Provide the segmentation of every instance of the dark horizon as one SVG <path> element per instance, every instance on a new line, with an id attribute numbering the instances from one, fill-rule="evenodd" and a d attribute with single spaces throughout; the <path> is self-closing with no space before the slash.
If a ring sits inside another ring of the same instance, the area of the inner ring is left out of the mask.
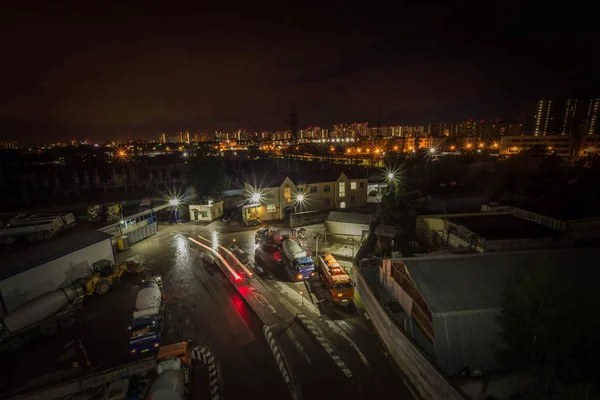
<path id="1" fill-rule="evenodd" d="M 121 6 L 109 9 L 66 9 L 11 10 L 2 29 L 2 42 L 6 57 L 1 69 L 0 114 L 0 140 L 49 140 L 61 137 L 94 138 L 136 136 L 155 138 L 160 132 L 188 130 L 275 130 L 288 128 L 291 103 L 295 103 L 300 127 L 310 125 L 330 128 L 337 123 L 366 122 L 376 124 L 378 104 L 381 108 L 381 124 L 426 124 L 441 121 L 522 119 L 529 103 L 540 98 L 591 97 L 600 93 L 592 52 L 599 35 L 583 14 L 572 20 L 574 11 L 545 9 L 541 20 L 534 5 L 507 2 L 501 8 L 481 10 L 468 6 L 399 6 L 393 10 L 341 6 L 284 10 L 278 9 L 226 12 L 206 11 L 202 13 Z"/>

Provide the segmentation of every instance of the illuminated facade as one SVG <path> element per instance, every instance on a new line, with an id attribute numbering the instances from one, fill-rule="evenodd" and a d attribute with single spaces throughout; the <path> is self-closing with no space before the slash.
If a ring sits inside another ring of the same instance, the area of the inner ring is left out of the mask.
<path id="1" fill-rule="evenodd" d="M 244 187 L 247 194 L 260 193 L 260 200 L 252 210 L 260 221 L 277 220 L 287 219 L 292 212 L 359 208 L 367 206 L 367 197 L 368 177 L 350 177 L 343 172 L 338 175 L 331 171 L 327 173 L 323 173 L 321 177 L 315 177 L 307 181 L 302 178 L 294 178 L 295 182 L 288 176 L 281 180 L 281 184 L 274 184 L 261 188 L 257 188 L 245 181 Z M 302 194 L 303 201 L 298 201 L 298 194 Z"/>

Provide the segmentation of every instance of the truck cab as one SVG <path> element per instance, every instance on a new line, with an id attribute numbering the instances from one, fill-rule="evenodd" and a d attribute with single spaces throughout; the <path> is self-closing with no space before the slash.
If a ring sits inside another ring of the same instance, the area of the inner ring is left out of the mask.
<path id="1" fill-rule="evenodd" d="M 131 354 L 139 354 L 151 351 L 157 350 L 160 348 L 161 334 L 161 320 L 155 316 L 148 316 L 145 317 L 134 319 L 129 329 L 130 330 L 129 347 Z"/>
<path id="2" fill-rule="evenodd" d="M 293 265 L 294 265 L 294 269 L 297 273 L 295 279 L 299 281 L 307 279 L 314 275 L 315 266 L 312 258 L 305 256 L 306 257 L 297 258 L 292 261 Z"/>

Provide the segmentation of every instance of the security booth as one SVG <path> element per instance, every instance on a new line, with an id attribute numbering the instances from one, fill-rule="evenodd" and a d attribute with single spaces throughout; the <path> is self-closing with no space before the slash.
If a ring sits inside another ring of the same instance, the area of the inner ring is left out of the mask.
<path id="1" fill-rule="evenodd" d="M 189 204 L 190 218 L 191 221 L 206 222 L 210 222 L 222 216 L 223 214 L 223 201 L 219 201 L 215 202 L 211 201 L 207 201 L 206 203 L 202 204 Z"/>
<path id="2" fill-rule="evenodd" d="M 252 226 L 257 225 L 261 223 L 259 218 L 260 216 L 260 212 L 261 204 L 250 204 L 242 206 L 242 220 L 246 226 Z"/>

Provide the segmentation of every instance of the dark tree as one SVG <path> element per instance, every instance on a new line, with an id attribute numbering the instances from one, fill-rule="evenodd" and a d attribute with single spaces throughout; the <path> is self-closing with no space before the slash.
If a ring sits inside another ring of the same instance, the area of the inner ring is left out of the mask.
<path id="1" fill-rule="evenodd" d="M 585 279 L 573 278 L 576 273 L 564 271 L 556 272 L 545 266 L 541 266 L 522 275 L 518 281 L 505 292 L 501 303 L 502 311 L 499 321 L 501 328 L 500 334 L 506 345 L 506 349 L 499 351 L 499 358 L 508 366 L 533 373 L 537 380 L 527 398 L 546 399 L 569 398 L 557 394 L 575 392 L 594 385 L 598 388 L 600 347 L 597 342 L 600 332 L 600 326 L 597 316 L 600 299 L 597 292 Z"/>
<path id="2" fill-rule="evenodd" d="M 198 157 L 193 161 L 186 165 L 186 175 L 191 186 L 195 189 L 196 193 L 199 198 L 207 198 L 216 197 L 220 195 L 226 187 L 227 179 L 226 167 L 218 158 L 208 157 Z"/>

